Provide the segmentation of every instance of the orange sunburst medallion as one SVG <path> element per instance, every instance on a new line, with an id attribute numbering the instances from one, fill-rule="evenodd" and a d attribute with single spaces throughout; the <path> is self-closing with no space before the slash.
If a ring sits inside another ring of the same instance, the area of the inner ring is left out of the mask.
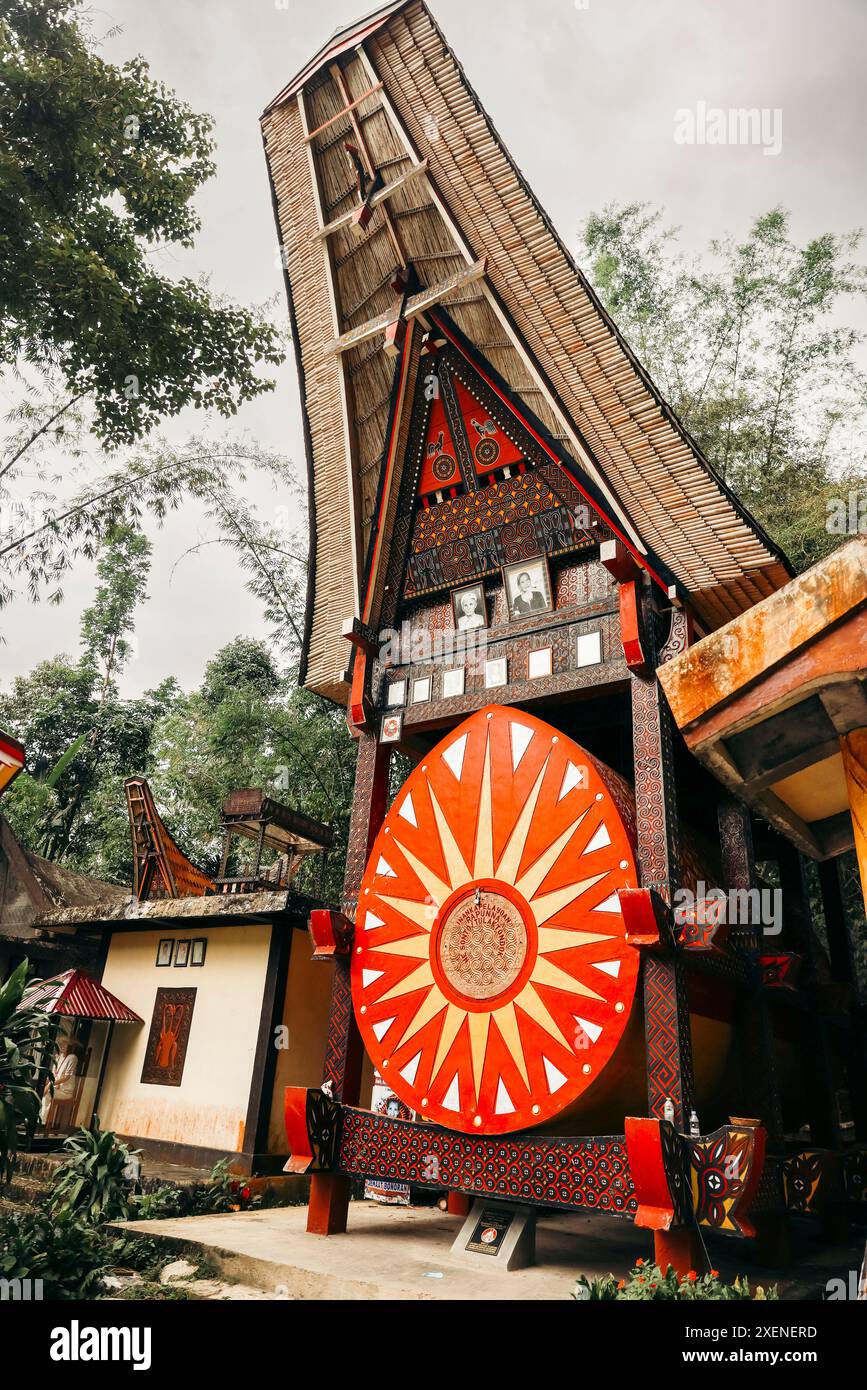
<path id="1" fill-rule="evenodd" d="M 414 1110 L 446 1126 L 466 1132 L 503 1133 L 536 1125 L 564 1110 L 597 1079 L 623 1035 L 638 975 L 638 952 L 627 944 L 616 890 L 637 883 L 632 846 L 618 807 L 618 789 L 606 770 L 571 740 L 525 712 L 494 706 L 476 713 L 445 738 L 402 786 L 375 842 L 361 887 L 352 966 L 353 1003 L 367 1051 L 390 1088 Z"/>

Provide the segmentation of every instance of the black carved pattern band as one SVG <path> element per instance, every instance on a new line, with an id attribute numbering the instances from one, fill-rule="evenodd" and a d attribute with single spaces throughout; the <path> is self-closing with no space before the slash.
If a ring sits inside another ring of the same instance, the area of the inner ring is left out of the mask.
<path id="1" fill-rule="evenodd" d="M 516 1136 L 488 1138 L 462 1135 L 433 1126 L 404 1121 L 344 1107 L 337 1160 L 338 1170 L 348 1176 L 409 1183 L 422 1187 L 458 1190 L 476 1195 L 560 1208 L 594 1210 L 627 1216 L 633 1215 L 636 1205 L 623 1137 L 575 1138 Z"/>

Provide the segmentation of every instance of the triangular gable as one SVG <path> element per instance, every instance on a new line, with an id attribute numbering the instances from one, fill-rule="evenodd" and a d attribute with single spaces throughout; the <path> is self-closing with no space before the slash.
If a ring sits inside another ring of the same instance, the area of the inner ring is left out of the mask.
<path id="1" fill-rule="evenodd" d="M 476 473 L 479 477 L 492 475 L 495 470 L 507 468 L 523 459 L 523 454 L 501 424 L 494 420 L 489 412 L 459 379 L 455 379 L 454 385 L 465 433 L 470 448 Z"/>
<path id="2" fill-rule="evenodd" d="M 380 486 L 380 513 L 375 518 L 365 573 L 370 574 L 386 522 L 388 498 L 402 523 L 392 532 L 393 543 L 381 596 L 385 603 L 366 609 L 366 622 L 389 626 L 398 617 L 398 604 L 500 571 L 501 567 L 526 556 L 528 548 L 551 557 L 589 549 L 614 533 L 611 521 L 587 479 L 576 480 L 558 463 L 555 449 L 544 442 L 541 424 L 522 400 L 509 401 L 497 394 L 495 369 L 479 355 L 441 340 L 436 352 L 424 347 L 416 364 L 413 404 L 407 411 L 406 446 L 398 463 L 399 491 Z M 389 449 L 383 462 L 383 475 L 392 468 Z M 451 332 L 446 314 L 441 321 Z"/>
<path id="3" fill-rule="evenodd" d="M 428 426 L 423 447 L 421 476 L 418 489 L 420 497 L 426 497 L 457 489 L 462 484 L 462 475 L 458 463 L 456 449 L 442 399 L 438 397 L 432 401 Z"/>

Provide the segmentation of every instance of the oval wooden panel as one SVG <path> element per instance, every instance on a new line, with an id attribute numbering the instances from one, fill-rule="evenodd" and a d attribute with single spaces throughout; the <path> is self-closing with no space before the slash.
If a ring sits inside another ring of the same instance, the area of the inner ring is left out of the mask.
<path id="1" fill-rule="evenodd" d="M 637 884 L 632 845 L 619 808 L 620 794 L 612 776 L 574 742 L 525 712 L 493 705 L 476 713 L 445 737 L 400 789 L 376 840 L 361 887 L 352 968 L 353 1005 L 368 1052 L 386 1082 L 418 1114 L 460 1131 L 492 1134 L 532 1127 L 558 1114 L 593 1084 L 614 1052 L 627 1023 L 638 977 L 638 952 L 627 944 L 616 890 Z"/>

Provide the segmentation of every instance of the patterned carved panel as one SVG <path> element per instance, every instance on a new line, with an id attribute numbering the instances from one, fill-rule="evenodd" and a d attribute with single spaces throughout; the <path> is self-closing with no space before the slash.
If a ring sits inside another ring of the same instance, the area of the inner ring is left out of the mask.
<path id="1" fill-rule="evenodd" d="M 491 573 L 497 573 L 502 565 L 543 554 L 556 555 L 593 545 L 576 527 L 571 510 L 562 503 L 540 472 L 530 472 L 419 510 L 414 527 L 404 595 L 405 599 Z"/>
<path id="2" fill-rule="evenodd" d="M 461 1135 L 432 1126 L 396 1120 L 364 1111 L 344 1108 L 337 1162 L 340 1171 L 350 1176 L 404 1182 L 423 1187 L 454 1189 L 481 1196 L 548 1206 L 592 1210 L 628 1216 L 635 1212 L 635 1201 L 623 1137 L 575 1138 L 512 1136 L 500 1139 Z"/>
<path id="3" fill-rule="evenodd" d="M 685 1140 L 689 1156 L 690 1180 L 696 1216 L 699 1224 L 726 1234 L 753 1237 L 755 1231 L 748 1214 L 753 1196 L 758 1187 L 764 1161 L 765 1134 L 763 1130 L 747 1126 L 726 1126 L 706 1137 Z"/>

